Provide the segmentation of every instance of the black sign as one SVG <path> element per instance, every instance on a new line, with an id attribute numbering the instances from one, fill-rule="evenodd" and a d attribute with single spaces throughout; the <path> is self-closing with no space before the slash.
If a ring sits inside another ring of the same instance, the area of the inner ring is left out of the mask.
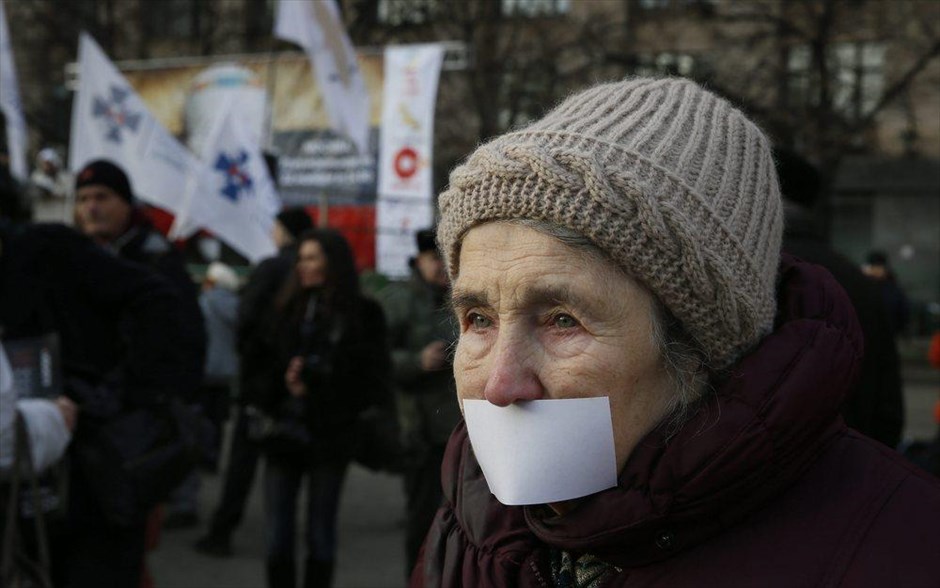
<path id="1" fill-rule="evenodd" d="M 351 141 L 330 131 L 291 131 L 274 133 L 274 143 L 278 153 L 279 194 L 286 206 L 307 206 L 319 204 L 324 196 L 329 205 L 374 204 L 376 200 L 377 184 L 377 148 L 378 130 L 372 128 L 369 153 L 359 154 Z"/>
<path id="2" fill-rule="evenodd" d="M 13 384 L 18 398 L 56 398 L 62 394 L 62 372 L 59 337 L 54 332 L 40 337 L 6 340 L 3 345 L 9 360 L 13 376 Z"/>

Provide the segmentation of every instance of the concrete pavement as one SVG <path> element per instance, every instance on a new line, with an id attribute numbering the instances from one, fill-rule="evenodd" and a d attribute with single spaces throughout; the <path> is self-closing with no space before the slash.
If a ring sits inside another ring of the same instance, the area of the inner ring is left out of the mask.
<path id="1" fill-rule="evenodd" d="M 339 549 L 335 582 L 336 588 L 398 588 L 405 585 L 404 556 L 404 499 L 400 477 L 374 473 L 354 465 L 350 469 L 345 483 L 339 517 Z M 191 530 L 163 530 L 160 547 L 149 556 L 149 564 L 156 588 L 261 588 L 265 587 L 263 544 L 263 513 L 259 474 L 244 521 L 233 537 L 234 556 L 229 558 L 213 558 L 196 553 L 191 547 L 204 530 L 204 526 Z M 200 500 L 201 520 L 207 521 L 219 497 L 219 477 L 204 475 Z M 303 545 L 303 536 L 298 536 L 299 545 Z"/>

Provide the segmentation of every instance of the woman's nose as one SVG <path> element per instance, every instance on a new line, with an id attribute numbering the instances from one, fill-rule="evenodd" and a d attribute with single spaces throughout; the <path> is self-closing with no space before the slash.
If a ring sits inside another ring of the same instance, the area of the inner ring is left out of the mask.
<path id="1" fill-rule="evenodd" d="M 501 334 L 493 351 L 494 355 L 484 391 L 484 398 L 495 405 L 502 407 L 508 406 L 518 401 L 533 400 L 543 398 L 544 389 L 538 377 L 534 364 L 534 350 L 529 348 L 533 343 L 520 337 L 505 337 Z"/>

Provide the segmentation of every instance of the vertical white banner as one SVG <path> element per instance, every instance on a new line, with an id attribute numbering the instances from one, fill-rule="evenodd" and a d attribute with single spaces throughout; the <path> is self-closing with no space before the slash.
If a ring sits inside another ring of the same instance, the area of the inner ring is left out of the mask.
<path id="1" fill-rule="evenodd" d="M 26 161 L 27 139 L 27 129 L 23 115 L 13 54 L 11 40 L 4 7 L 4 2 L 0 2 L 0 107 L 5 119 L 7 144 L 9 151 L 11 176 L 24 183 L 28 178 L 28 169 Z"/>
<path id="2" fill-rule="evenodd" d="M 415 235 L 417 231 L 432 227 L 434 220 L 434 205 L 429 199 L 380 198 L 377 203 L 376 218 L 377 229 L 376 236 L 376 270 L 380 273 L 393 278 L 403 278 L 409 275 L 409 259 L 417 253 Z"/>
<path id="3" fill-rule="evenodd" d="M 402 277 L 408 274 L 408 259 L 416 253 L 414 233 L 433 224 L 433 127 L 438 83 L 443 56 L 443 46 L 435 44 L 388 46 L 385 51 L 383 101 L 379 157 L 376 253 L 378 271 L 389 276 Z"/>

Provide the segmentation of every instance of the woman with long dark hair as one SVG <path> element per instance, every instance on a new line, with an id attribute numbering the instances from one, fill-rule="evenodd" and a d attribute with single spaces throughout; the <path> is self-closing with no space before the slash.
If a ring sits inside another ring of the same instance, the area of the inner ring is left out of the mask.
<path id="1" fill-rule="evenodd" d="M 358 414 L 379 400 L 388 382 L 389 361 L 383 313 L 378 305 L 362 296 L 350 246 L 336 230 L 314 229 L 300 235 L 296 267 L 275 301 L 275 313 L 271 336 L 279 359 L 272 372 L 272 389 L 261 408 L 272 418 L 262 445 L 266 458 L 265 485 L 267 578 L 270 588 L 293 587 L 296 582 L 294 539 L 298 497 L 303 480 L 307 479 L 306 537 L 307 549 L 303 587 L 330 586 L 336 551 L 336 519 L 341 488 L 354 439 L 354 427 Z"/>

